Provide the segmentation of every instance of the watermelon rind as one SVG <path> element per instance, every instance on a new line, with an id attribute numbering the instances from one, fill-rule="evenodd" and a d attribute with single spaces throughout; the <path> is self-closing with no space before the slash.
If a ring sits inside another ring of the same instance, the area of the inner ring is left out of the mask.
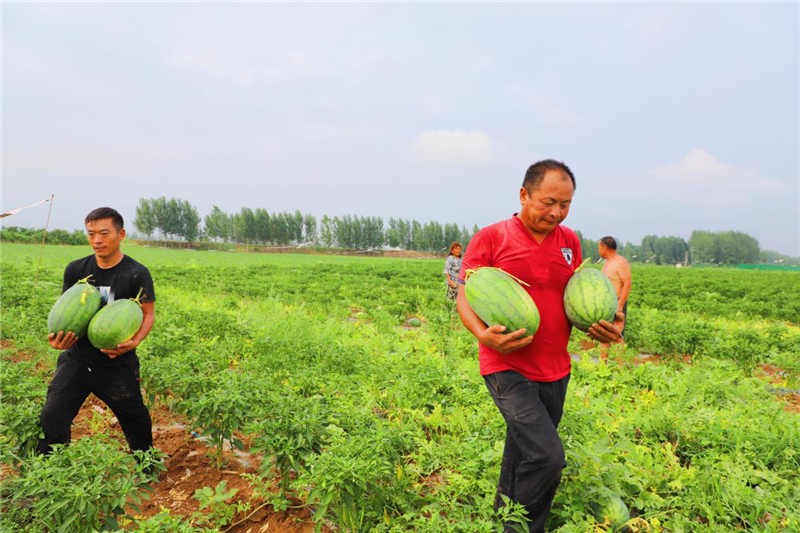
<path id="1" fill-rule="evenodd" d="M 90 343 L 97 349 L 113 349 L 132 338 L 140 328 L 143 321 L 143 314 L 140 306 L 135 300 L 125 299 L 112 302 L 100 310 L 91 321 L 88 328 L 88 335 Z"/>
<path id="2" fill-rule="evenodd" d="M 630 512 L 627 506 L 619 496 L 613 495 L 605 500 L 597 509 L 597 520 L 602 523 L 608 520 L 611 524 L 611 531 L 620 533 L 628 531 L 627 522 L 631 520 Z"/>
<path id="3" fill-rule="evenodd" d="M 601 321 L 613 322 L 617 311 L 618 299 L 613 286 L 605 274 L 596 269 L 586 268 L 575 273 L 568 282 L 564 291 L 564 308 L 568 319 L 575 327 L 582 331 L 587 331 L 592 325 Z"/>
<path id="4" fill-rule="evenodd" d="M 48 316 L 48 333 L 71 332 L 78 337 L 83 337 L 86 333 L 91 320 L 100 308 L 102 299 L 99 290 L 82 279 L 62 294 L 53 306 Z"/>
<path id="5" fill-rule="evenodd" d="M 506 327 L 506 334 L 522 329 L 526 330 L 525 337 L 537 333 L 540 323 L 540 315 L 537 307 L 531 296 L 520 284 L 517 280 L 499 268 L 483 267 L 470 272 L 466 280 L 465 295 L 470 306 L 482 321 L 491 327 L 499 324 Z"/>

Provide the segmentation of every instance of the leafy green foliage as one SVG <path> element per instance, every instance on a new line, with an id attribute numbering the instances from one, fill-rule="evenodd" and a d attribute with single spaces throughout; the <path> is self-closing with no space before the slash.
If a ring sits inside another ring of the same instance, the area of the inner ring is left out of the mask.
<path id="1" fill-rule="evenodd" d="M 38 440 L 42 435 L 39 419 L 46 391 L 46 385 L 39 376 L 34 375 L 32 366 L 28 363 L 3 363 L 0 367 L 0 393 L 2 400 L 0 404 L 0 458 L 3 463 L 16 464 L 25 460 L 35 452 Z"/>
<path id="2" fill-rule="evenodd" d="M 228 503 L 237 493 L 238 489 L 227 489 L 227 481 L 221 480 L 215 488 L 208 487 L 204 487 L 195 491 L 194 498 L 200 503 L 199 507 L 200 511 L 206 510 L 207 514 L 199 513 L 195 513 L 194 518 L 198 519 L 199 523 L 214 527 L 223 527 L 229 524 L 236 513 L 249 510 L 249 504 L 245 503 Z"/>
<path id="3" fill-rule="evenodd" d="M 118 519 L 128 516 L 125 510 L 126 504 L 135 506 L 145 498 L 149 476 L 145 472 L 160 459 L 156 452 L 140 455 L 138 461 L 109 442 L 98 438 L 83 438 L 69 446 L 57 445 L 52 453 L 46 456 L 33 455 L 20 462 L 18 473 L 5 480 L 2 497 L 4 508 L 18 507 L 30 513 L 30 521 L 37 526 L 42 525 L 49 531 L 100 531 L 118 528 Z"/>
<path id="4" fill-rule="evenodd" d="M 207 434 L 220 455 L 238 437 L 264 453 L 261 476 L 252 479 L 264 496 L 273 474 L 278 474 L 281 490 L 273 499 L 280 510 L 295 496 L 311 507 L 319 524 L 329 521 L 345 531 L 501 532 L 503 520 L 522 525 L 523 510 L 511 504 L 496 513 L 493 505 L 506 428 L 479 376 L 475 342 L 446 303 L 440 261 L 182 252 L 128 247 L 124 251 L 149 266 L 159 287 L 156 329 L 139 348 L 145 391 L 191 418 L 190 428 Z M 620 351 L 622 361 L 642 352 L 694 356 L 690 365 L 667 357 L 664 364 L 597 365 L 581 350 L 575 335 L 571 347 L 583 359 L 575 364 L 561 428 L 568 463 L 547 530 L 579 533 L 610 528 L 596 508 L 615 494 L 628 506 L 639 530 L 696 532 L 729 531 L 792 531 L 800 527 L 800 416 L 784 411 L 762 380 L 746 376 L 762 361 L 783 367 L 789 384 L 799 372 L 797 315 L 790 315 L 800 286 L 794 273 L 661 268 L 634 265 L 627 348 Z M 90 249 L 47 247 L 36 303 L 32 298 L 30 273 L 37 256 L 32 247 L 2 245 L 2 336 L 32 353 L 47 353 L 44 317 L 58 294 L 64 264 Z M 220 521 L 237 505 L 221 488 Z M 182 522 L 162 515 L 169 527 L 198 527 L 200 517 Z M 408 316 L 421 317 L 425 328 L 402 328 Z M 24 398 L 22 385 L 3 389 L 3 408 L 8 393 Z M 25 509 L 13 511 L 5 524 L 19 524 Z M 26 364 L 9 383 L 33 370 Z"/>

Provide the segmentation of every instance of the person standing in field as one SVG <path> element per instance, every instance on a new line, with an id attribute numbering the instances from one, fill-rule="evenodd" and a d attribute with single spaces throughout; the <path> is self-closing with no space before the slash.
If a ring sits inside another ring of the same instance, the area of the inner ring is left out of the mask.
<path id="1" fill-rule="evenodd" d="M 63 351 L 58 358 L 55 375 L 49 385 L 46 400 L 40 419 L 44 436 L 38 443 L 38 452 L 44 454 L 50 453 L 52 444 L 67 444 L 71 438 L 71 424 L 89 394 L 93 393 L 111 409 L 117 418 L 131 449 L 144 451 L 152 447 L 152 422 L 140 390 L 139 362 L 135 349 L 150 333 L 155 320 L 154 308 L 155 296 L 152 278 L 147 268 L 121 252 L 120 245 L 126 234 L 122 217 L 115 209 L 104 207 L 92 211 L 85 219 L 85 226 L 94 254 L 69 263 L 64 272 L 62 292 L 70 288 L 79 280 L 91 275 L 88 281 L 99 289 L 104 306 L 116 300 L 138 297 L 140 290 L 143 321 L 137 333 L 129 340 L 110 350 L 97 350 L 86 337 L 77 338 L 72 332 L 51 333 L 47 338 L 52 348 Z"/>
<path id="2" fill-rule="evenodd" d="M 613 237 L 607 236 L 601 239 L 598 244 L 598 252 L 605 261 L 601 271 L 608 277 L 612 284 L 618 297 L 618 308 L 627 318 L 627 302 L 630 292 L 632 284 L 631 270 L 628 261 L 623 257 L 617 253 L 617 245 L 616 241 Z M 624 338 L 624 326 L 621 334 Z"/>
<path id="3" fill-rule="evenodd" d="M 446 296 L 447 300 L 455 301 L 458 293 L 458 282 L 462 261 L 461 257 L 462 253 L 462 248 L 461 244 L 457 242 L 453 242 L 450 246 L 448 257 L 447 257 L 443 273 L 448 284 Z"/>
<path id="4" fill-rule="evenodd" d="M 495 403 L 508 425 L 495 506 L 501 508 L 504 495 L 527 509 L 530 532 L 542 533 L 565 465 L 565 454 L 557 429 L 561 419 L 571 370 L 571 360 L 567 348 L 572 327 L 564 311 L 563 294 L 567 282 L 582 261 L 579 238 L 572 230 L 561 225 L 569 212 L 575 188 L 574 174 L 564 163 L 545 159 L 527 169 L 519 195 L 521 209 L 510 218 L 482 229 L 472 239 L 464 259 L 459 282 L 465 283 L 465 270 L 483 267 L 497 267 L 528 284 L 525 288 L 538 306 L 541 318 L 539 330 L 532 336 L 523 329 L 508 332 L 503 325 L 487 326 L 472 309 L 462 289 L 457 296 L 457 306 L 462 322 L 479 342 L 480 372 Z M 602 321 L 589 329 L 588 336 L 597 341 L 609 343 L 618 340 L 625 316 L 617 312 L 614 324 Z M 512 531 L 511 525 L 506 525 L 506 531 Z"/>

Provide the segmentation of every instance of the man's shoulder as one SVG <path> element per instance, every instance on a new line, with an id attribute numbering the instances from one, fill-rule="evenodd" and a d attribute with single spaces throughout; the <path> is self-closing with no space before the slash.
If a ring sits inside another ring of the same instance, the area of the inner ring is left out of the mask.
<path id="1" fill-rule="evenodd" d="M 94 255 L 89 255 L 82 258 L 78 259 L 72 261 L 67 265 L 66 270 L 70 272 L 74 272 L 83 270 L 88 267 L 90 267 L 95 257 Z"/>
<path id="2" fill-rule="evenodd" d="M 580 240 L 575 232 L 570 228 L 566 226 L 562 225 L 558 225 L 555 231 L 559 232 L 562 239 L 569 241 L 574 242 L 580 243 Z"/>
<path id="3" fill-rule="evenodd" d="M 514 223 L 514 217 L 502 220 L 484 227 L 477 233 L 474 235 L 480 235 L 483 237 L 493 237 L 497 235 L 504 234 L 509 232 Z"/>
<path id="4" fill-rule="evenodd" d="M 126 268 L 127 268 L 136 273 L 143 272 L 148 272 L 149 274 L 149 269 L 145 266 L 134 259 L 130 256 L 126 254 L 123 260 L 127 263 Z"/>
<path id="5" fill-rule="evenodd" d="M 606 262 L 611 264 L 618 265 L 627 265 L 629 264 L 626 258 L 619 254 L 616 254 L 613 258 L 606 260 Z"/>

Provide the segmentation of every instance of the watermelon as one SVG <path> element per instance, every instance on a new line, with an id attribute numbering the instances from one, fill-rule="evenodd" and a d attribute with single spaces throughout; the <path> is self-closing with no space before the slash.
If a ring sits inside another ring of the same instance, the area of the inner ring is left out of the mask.
<path id="1" fill-rule="evenodd" d="M 419 327 L 423 324 L 422 323 L 420 319 L 416 317 L 412 317 L 406 321 L 406 324 L 410 326 Z"/>
<path id="2" fill-rule="evenodd" d="M 92 345 L 99 349 L 113 349 L 132 338 L 140 328 L 143 321 L 143 313 L 138 299 L 125 299 L 112 302 L 99 311 L 92 319 L 88 328 L 88 336 Z"/>
<path id="3" fill-rule="evenodd" d="M 101 304 L 101 295 L 98 289 L 87 282 L 90 276 L 79 281 L 61 295 L 52 308 L 48 317 L 48 332 L 57 334 L 61 331 L 74 333 L 78 337 L 84 336 L 92 318 L 99 311 Z"/>
<path id="4" fill-rule="evenodd" d="M 594 323 L 598 323 L 602 320 L 613 322 L 617 311 L 618 299 L 615 291 L 610 281 L 601 271 L 589 268 L 585 269 L 579 268 L 567 283 L 564 293 L 564 308 L 569 321 L 576 327 L 582 331 L 587 331 Z"/>
<path id="5" fill-rule="evenodd" d="M 500 269 L 492 267 L 482 267 L 467 272 L 465 295 L 470 306 L 481 319 L 490 327 L 499 324 L 506 327 L 506 334 L 524 328 L 527 336 L 535 334 L 539 327 L 540 319 L 538 308 L 533 300 L 517 279 Z"/>
<path id="6" fill-rule="evenodd" d="M 597 521 L 602 523 L 608 520 L 611 524 L 610 530 L 616 532 L 625 532 L 629 530 L 626 524 L 631 518 L 629 510 L 627 506 L 621 498 L 613 494 L 597 507 Z"/>

